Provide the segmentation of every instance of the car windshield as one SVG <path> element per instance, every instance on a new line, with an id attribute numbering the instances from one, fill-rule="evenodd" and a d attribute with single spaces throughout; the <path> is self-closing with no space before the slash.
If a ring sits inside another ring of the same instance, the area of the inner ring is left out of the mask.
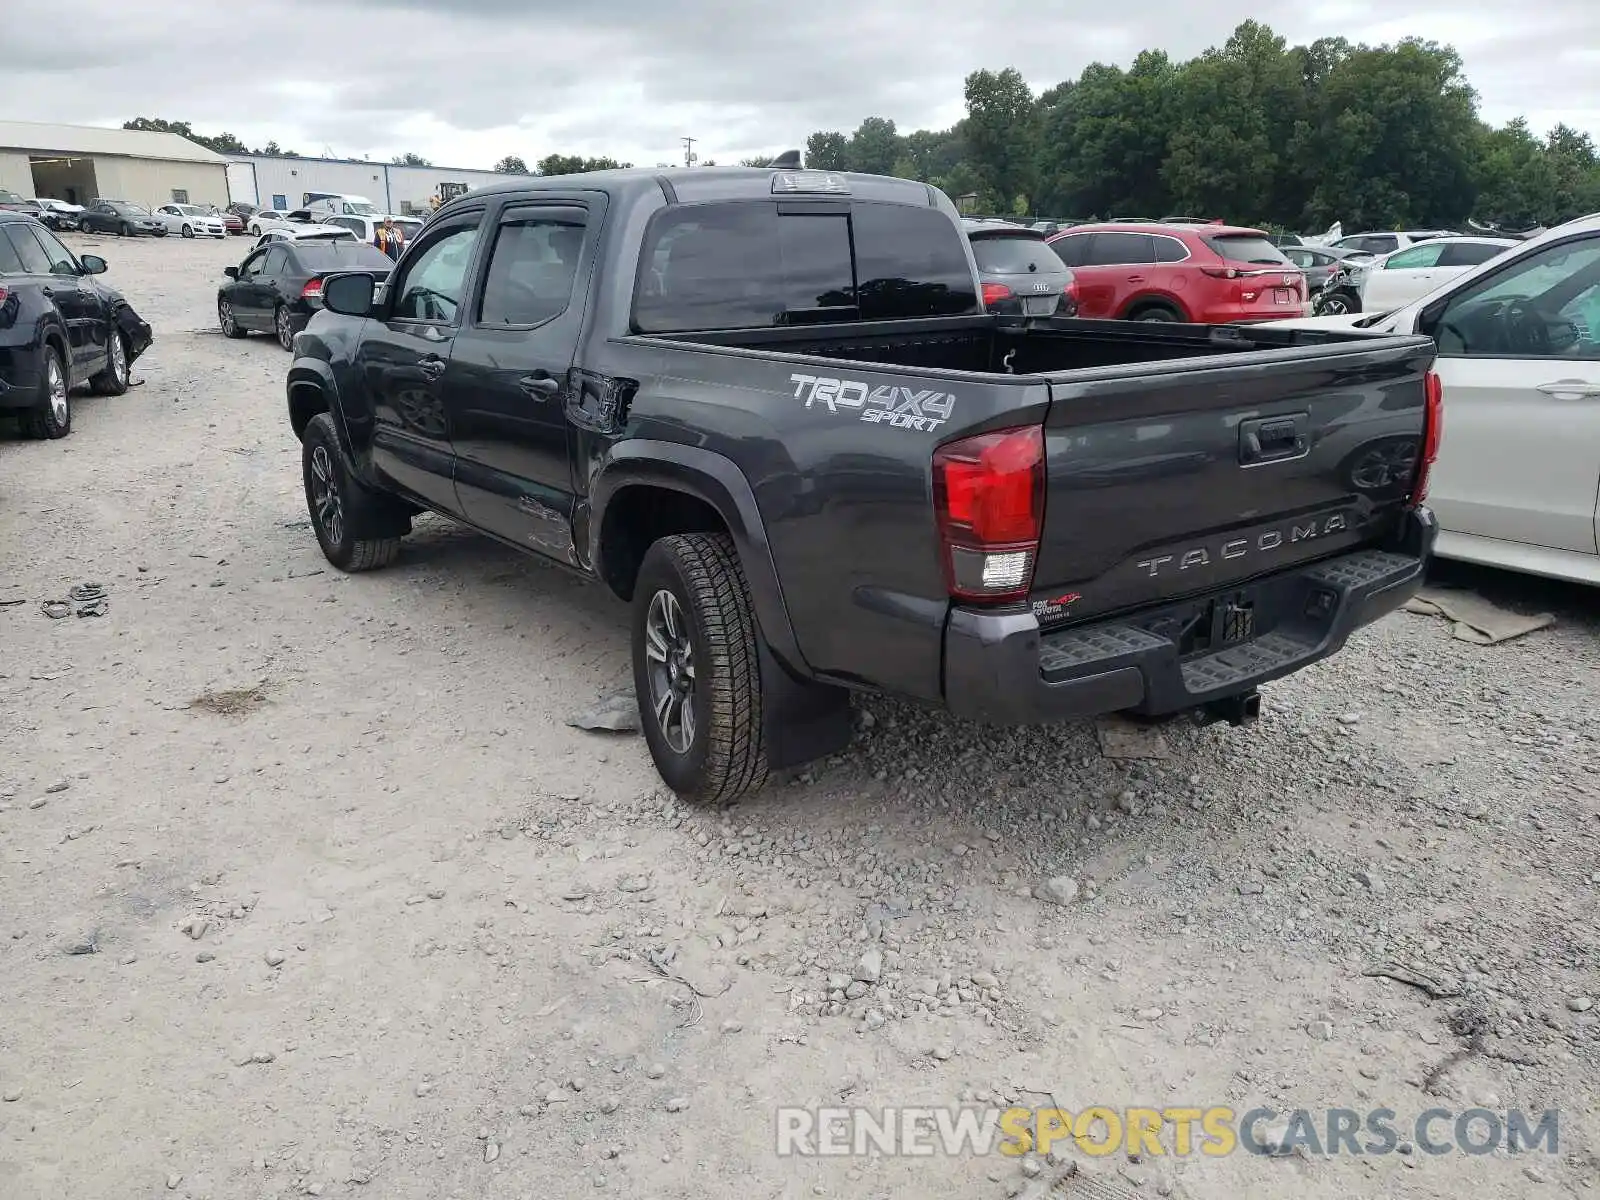
<path id="1" fill-rule="evenodd" d="M 9 204 L 23 203 L 23 197 L 16 193 L 5 189 L 0 189 L 0 203 Z"/>
<path id="2" fill-rule="evenodd" d="M 1222 257 L 1229 261 L 1260 265 L 1292 265 L 1280 250 L 1267 238 L 1258 234 L 1217 234 L 1204 237 L 1205 242 Z"/>
<path id="3" fill-rule="evenodd" d="M 192 205 L 178 205 L 176 206 L 181 214 L 191 216 L 197 216 L 210 215 L 206 210 L 198 206 Z"/>
<path id="4" fill-rule="evenodd" d="M 148 210 L 140 205 L 128 203 L 118 203 L 111 206 L 116 212 L 125 215 L 150 215 Z"/>
<path id="5" fill-rule="evenodd" d="M 378 215 L 378 211 L 371 203 L 363 202 L 347 202 L 344 206 L 345 211 L 354 215 L 369 216 Z"/>
<path id="6" fill-rule="evenodd" d="M 1054 249 L 1039 238 L 998 236 L 979 236 L 972 239 L 974 256 L 980 272 L 1002 274 L 1024 274 L 1034 271 L 1060 272 L 1067 268 Z"/>

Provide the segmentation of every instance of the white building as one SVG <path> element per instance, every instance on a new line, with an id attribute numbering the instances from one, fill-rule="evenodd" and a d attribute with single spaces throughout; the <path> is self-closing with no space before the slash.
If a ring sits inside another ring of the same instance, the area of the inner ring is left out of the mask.
<path id="1" fill-rule="evenodd" d="M 223 206 L 229 200 L 225 158 L 177 134 L 101 127 L 28 122 L 0 121 L 0 187 L 27 197 L 53 198 L 85 206 L 97 198 L 127 201 L 153 208 L 173 202 Z"/>
<path id="2" fill-rule="evenodd" d="M 399 214 L 428 212 L 430 198 L 438 194 L 442 199 L 507 177 L 491 171 L 405 166 L 359 160 L 253 155 L 228 155 L 227 178 L 230 199 L 270 209 L 291 210 L 303 207 L 307 192 L 354 194 L 366 197 L 381 211 Z"/>

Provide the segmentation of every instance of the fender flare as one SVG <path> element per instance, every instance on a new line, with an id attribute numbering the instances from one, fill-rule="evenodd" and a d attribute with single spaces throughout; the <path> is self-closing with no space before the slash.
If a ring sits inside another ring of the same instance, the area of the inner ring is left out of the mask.
<path id="1" fill-rule="evenodd" d="M 286 379 L 286 400 L 291 420 L 294 416 L 294 398 L 297 390 L 310 386 L 316 387 L 324 396 L 326 410 L 332 418 L 340 443 L 349 463 L 355 465 L 358 461 L 339 395 L 337 384 L 329 365 L 316 359 L 297 359 L 292 363 Z"/>
<path id="2" fill-rule="evenodd" d="M 704 448 L 647 439 L 631 439 L 615 445 L 607 462 L 591 482 L 588 562 L 600 564 L 600 543 L 606 509 L 613 498 L 630 487 L 643 485 L 667 488 L 694 496 L 713 508 L 728 527 L 745 573 L 762 636 L 771 651 L 791 669 L 809 678 L 813 674 L 800 651 L 783 595 L 765 526 L 752 488 L 740 468 L 729 458 Z"/>

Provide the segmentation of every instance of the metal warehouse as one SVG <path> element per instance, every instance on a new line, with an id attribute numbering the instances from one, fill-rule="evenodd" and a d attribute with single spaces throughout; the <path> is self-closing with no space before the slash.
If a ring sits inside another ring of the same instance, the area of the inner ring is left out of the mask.
<path id="1" fill-rule="evenodd" d="M 28 197 L 45 197 L 85 206 L 97 198 L 128 201 L 152 207 L 176 202 L 222 206 L 228 203 L 227 160 L 210 150 L 176 134 L 60 124 L 0 121 L 0 187 Z"/>
<path id="2" fill-rule="evenodd" d="M 248 202 L 259 207 L 292 210 L 303 206 L 307 192 L 352 194 L 366 197 L 379 211 L 399 215 L 427 212 L 433 195 L 445 199 L 476 187 L 504 180 L 505 176 L 489 171 L 449 168 L 404 166 L 359 160 L 253 155 L 228 155 L 227 176 L 231 200 Z"/>

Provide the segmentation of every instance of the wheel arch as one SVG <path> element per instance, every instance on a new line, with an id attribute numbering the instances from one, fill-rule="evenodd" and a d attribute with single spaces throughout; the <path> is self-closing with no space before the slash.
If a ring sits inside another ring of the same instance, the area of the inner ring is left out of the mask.
<path id="1" fill-rule="evenodd" d="M 809 675 L 793 631 L 762 518 L 751 486 L 736 464 L 724 456 L 702 448 L 640 439 L 620 444 L 591 484 L 587 559 L 608 589 L 621 599 L 630 600 L 643 555 L 657 538 L 675 533 L 724 531 L 732 538 L 748 583 L 760 631 L 765 644 L 790 668 Z"/>
<path id="2" fill-rule="evenodd" d="M 1123 306 L 1121 320 L 1133 319 L 1138 312 L 1154 307 L 1164 308 L 1176 313 L 1181 322 L 1192 323 L 1194 319 L 1187 306 L 1177 297 L 1171 293 L 1158 291 L 1148 291 L 1136 295 Z"/>

